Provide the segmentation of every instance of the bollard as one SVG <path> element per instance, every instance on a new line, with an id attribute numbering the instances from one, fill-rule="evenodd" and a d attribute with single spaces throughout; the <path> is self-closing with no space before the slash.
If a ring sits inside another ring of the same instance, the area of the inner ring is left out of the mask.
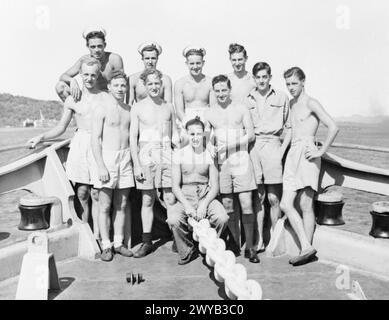
<path id="1" fill-rule="evenodd" d="M 46 233 L 38 232 L 34 232 L 28 236 L 28 252 L 24 255 L 16 294 L 16 300 L 48 300 L 48 289 L 60 290 L 60 286 L 54 256 L 53 254 L 48 252 L 48 237 Z"/>
<path id="2" fill-rule="evenodd" d="M 376 238 L 389 238 L 389 202 L 387 201 L 373 202 L 370 213 L 372 217 L 372 224 L 371 231 L 368 233 L 372 236 Z"/>

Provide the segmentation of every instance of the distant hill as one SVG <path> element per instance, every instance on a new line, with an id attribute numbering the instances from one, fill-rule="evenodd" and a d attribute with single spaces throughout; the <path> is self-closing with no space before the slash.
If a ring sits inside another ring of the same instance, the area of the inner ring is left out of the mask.
<path id="1" fill-rule="evenodd" d="M 41 110 L 45 119 L 54 119 L 59 120 L 61 117 L 63 108 L 61 102 L 57 101 L 53 101 L 39 100 L 21 96 L 16 96 L 6 93 L 0 94 L 0 127 L 10 126 L 21 127 L 24 120 L 27 118 L 34 120 L 39 119 L 40 115 L 39 111 Z"/>
<path id="2" fill-rule="evenodd" d="M 369 116 L 355 115 L 351 115 L 353 116 L 343 117 L 337 117 L 336 116 L 335 121 L 340 122 L 357 123 L 364 124 L 374 124 L 389 123 L 389 116 L 383 115 L 368 117 Z"/>

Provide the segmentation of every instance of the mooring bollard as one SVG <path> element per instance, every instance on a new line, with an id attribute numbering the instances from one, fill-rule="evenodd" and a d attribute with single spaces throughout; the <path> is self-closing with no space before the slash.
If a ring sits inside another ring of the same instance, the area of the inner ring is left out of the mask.
<path id="1" fill-rule="evenodd" d="M 48 300 L 48 289 L 60 290 L 60 286 L 54 256 L 53 254 L 48 252 L 48 237 L 46 233 L 40 232 L 34 232 L 28 236 L 28 252 L 24 255 L 17 289 L 16 298 L 18 300 Z"/>
<path id="2" fill-rule="evenodd" d="M 376 238 L 389 238 L 389 201 L 382 201 L 373 203 L 371 209 L 370 213 L 372 217 L 372 226 L 371 230 L 369 234 Z"/>
<path id="3" fill-rule="evenodd" d="M 344 205 L 342 194 L 335 192 L 329 192 L 318 195 L 317 199 L 315 203 L 315 208 L 316 222 L 320 225 L 341 225 L 345 224 L 342 215 L 342 209 Z"/>

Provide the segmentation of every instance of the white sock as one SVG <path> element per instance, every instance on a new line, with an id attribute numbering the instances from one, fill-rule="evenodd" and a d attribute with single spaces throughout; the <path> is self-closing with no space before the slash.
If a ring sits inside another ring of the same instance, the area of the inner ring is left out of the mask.
<path id="1" fill-rule="evenodd" d="M 110 248 L 111 248 L 111 242 L 108 240 L 102 240 L 102 247 L 103 247 L 102 249 L 104 250 Z"/>
<path id="2" fill-rule="evenodd" d="M 114 247 L 117 248 L 121 246 L 124 238 L 122 235 L 114 235 Z"/>

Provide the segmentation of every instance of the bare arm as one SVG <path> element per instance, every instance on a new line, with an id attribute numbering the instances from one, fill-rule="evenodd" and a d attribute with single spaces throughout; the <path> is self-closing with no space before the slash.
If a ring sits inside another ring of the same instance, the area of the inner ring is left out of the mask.
<path id="1" fill-rule="evenodd" d="M 172 104 L 169 104 L 171 114 L 172 132 L 172 141 L 173 147 L 178 148 L 180 147 L 180 137 L 177 126 L 176 120 L 176 116 L 174 110 L 174 108 Z"/>
<path id="2" fill-rule="evenodd" d="M 164 82 L 164 100 L 168 103 L 172 103 L 172 82 L 170 78 L 170 77 L 165 75 L 163 82 Z"/>
<path id="3" fill-rule="evenodd" d="M 182 191 L 181 186 L 181 166 L 179 162 L 177 161 L 173 161 L 172 168 L 172 190 L 178 201 L 183 205 L 185 209 L 185 213 L 190 216 L 196 215 L 195 214 L 195 210 L 193 207 L 185 197 L 185 196 Z"/>
<path id="4" fill-rule="evenodd" d="M 328 149 L 330 147 L 336 136 L 339 131 L 339 129 L 335 122 L 331 117 L 324 109 L 318 101 L 311 98 L 307 105 L 314 114 L 319 118 L 319 120 L 323 122 L 324 124 L 328 129 L 328 133 L 326 139 L 323 144 L 319 151 L 321 157 Z M 308 159 L 310 159 L 309 155 L 308 154 Z"/>
<path id="5" fill-rule="evenodd" d="M 207 208 L 210 203 L 210 202 L 216 198 L 219 192 L 219 172 L 217 166 L 213 160 L 209 168 L 209 179 L 210 189 L 208 193 L 204 199 L 204 204 Z"/>
<path id="6" fill-rule="evenodd" d="M 246 132 L 244 136 L 240 138 L 236 141 L 235 142 L 230 144 L 226 147 L 221 147 L 223 148 L 230 149 L 234 149 L 247 147 L 249 143 L 253 141 L 255 139 L 253 123 L 252 122 L 250 113 L 248 109 L 243 105 L 241 106 L 243 113 L 243 118 L 242 122 Z"/>
<path id="7" fill-rule="evenodd" d="M 140 164 L 138 154 L 138 142 L 139 124 L 139 120 L 137 112 L 137 105 L 134 105 L 131 110 L 130 114 L 131 114 L 130 138 L 130 146 L 131 154 L 133 161 L 134 167 L 140 167 Z"/>
<path id="8" fill-rule="evenodd" d="M 74 65 L 67 70 L 60 76 L 60 80 L 65 82 L 68 84 L 70 84 L 72 80 L 79 72 L 81 64 L 81 60 L 83 59 L 79 59 Z"/>
<path id="9" fill-rule="evenodd" d="M 183 121 L 185 113 L 184 100 L 182 89 L 182 83 L 179 79 L 179 81 L 176 81 L 174 88 L 174 102 L 177 115 L 178 119 L 181 121 Z"/>
<path id="10" fill-rule="evenodd" d="M 132 74 L 129 78 L 129 98 L 128 103 L 131 107 L 132 106 L 135 100 L 135 93 L 136 81 L 136 77 L 133 75 Z"/>
<path id="11" fill-rule="evenodd" d="M 291 141 L 292 133 L 291 127 L 290 110 L 290 103 L 288 98 L 286 96 L 286 99 L 284 107 L 284 130 L 286 133 L 284 137 L 284 139 L 281 146 L 281 155 L 283 158 L 283 156 Z"/>
<path id="12" fill-rule="evenodd" d="M 61 118 L 57 125 L 53 128 L 48 131 L 37 136 L 31 139 L 27 142 L 30 148 L 35 148 L 36 145 L 40 142 L 46 140 L 53 139 L 62 135 L 66 130 L 68 126 L 71 121 L 73 115 L 73 111 L 70 107 L 72 104 L 72 98 L 68 97 L 64 105 L 64 110 Z"/>
<path id="13" fill-rule="evenodd" d="M 109 61 L 111 65 L 112 66 L 114 71 L 119 70 L 124 71 L 124 67 L 123 60 L 121 56 L 115 53 L 111 53 L 109 59 Z"/>
<path id="14" fill-rule="evenodd" d="M 102 137 L 104 121 L 105 117 L 104 112 L 101 106 L 97 106 L 93 114 L 92 123 L 92 128 L 91 143 L 93 155 L 97 164 L 99 168 L 105 168 L 105 166 L 102 155 L 101 139 Z"/>

